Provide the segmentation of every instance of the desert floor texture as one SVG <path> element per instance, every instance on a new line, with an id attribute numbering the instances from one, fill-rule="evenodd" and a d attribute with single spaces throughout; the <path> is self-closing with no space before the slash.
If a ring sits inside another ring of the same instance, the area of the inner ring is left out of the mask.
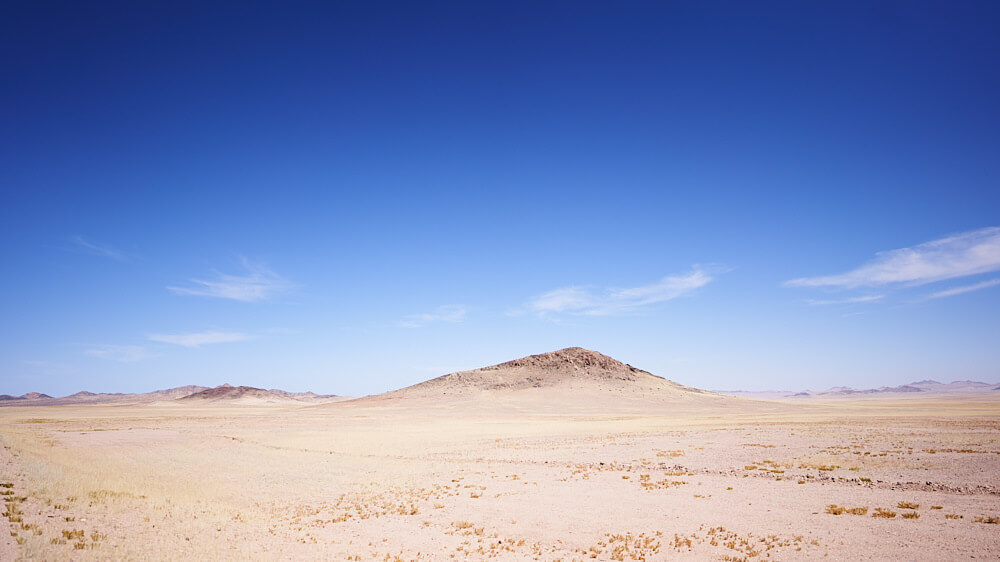
<path id="1" fill-rule="evenodd" d="M 1000 557 L 1000 399 L 993 396 L 949 396 L 783 402 L 729 398 L 717 404 L 695 401 L 666 408 L 635 404 L 610 410 L 599 400 L 545 411 L 542 393 L 535 402 L 472 399 L 446 402 L 425 398 L 347 402 L 313 406 L 184 405 L 13 407 L 0 409 L 0 481 L 5 509 L 0 523 L 10 528 L 0 541 L 0 559 L 499 559 L 503 560 L 780 559 L 877 559 L 946 560 Z"/>

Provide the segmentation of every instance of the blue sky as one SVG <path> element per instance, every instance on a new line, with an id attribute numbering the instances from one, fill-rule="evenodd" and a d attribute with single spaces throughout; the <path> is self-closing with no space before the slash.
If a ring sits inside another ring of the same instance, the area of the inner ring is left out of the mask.
<path id="1" fill-rule="evenodd" d="M 186 384 L 238 384 L 354 395 L 381 392 L 449 372 L 574 345 L 591 348 L 677 381 L 704 388 L 787 389 L 890 385 L 926 378 L 1000 381 L 1000 34 L 1000 7 L 991 2 L 723 3 L 358 3 L 329 5 L 132 3 L 94 5 L 25 3 L 4 7 L 0 120 L 0 392 L 146 391 Z"/>

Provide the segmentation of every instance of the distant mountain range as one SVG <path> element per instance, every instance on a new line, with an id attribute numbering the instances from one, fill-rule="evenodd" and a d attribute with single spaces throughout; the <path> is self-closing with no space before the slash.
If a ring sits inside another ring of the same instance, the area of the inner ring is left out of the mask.
<path id="1" fill-rule="evenodd" d="M 989 383 L 968 380 L 943 383 L 933 380 L 923 380 L 893 387 L 882 386 L 878 388 L 868 389 L 856 389 L 844 386 L 840 386 L 821 391 L 744 391 L 740 390 L 728 391 L 718 391 L 719 393 L 737 396 L 764 398 L 779 398 L 825 396 L 829 397 L 859 395 L 897 394 L 918 393 L 935 394 L 988 393 L 1000 391 L 1000 383 Z"/>
<path id="2" fill-rule="evenodd" d="M 195 385 L 189 385 L 146 393 L 96 393 L 85 391 L 62 397 L 53 397 L 46 394 L 31 392 L 20 396 L 0 395 L 0 406 L 26 406 L 88 404 L 139 404 L 172 401 L 191 398 L 193 401 L 216 400 L 228 400 L 245 397 L 241 402 L 247 402 L 262 403 L 285 402 L 290 403 L 301 402 L 310 403 L 336 401 L 344 398 L 334 395 L 319 395 L 311 392 L 297 393 L 276 389 L 267 390 L 244 386 L 236 387 L 225 384 L 214 388 Z"/>

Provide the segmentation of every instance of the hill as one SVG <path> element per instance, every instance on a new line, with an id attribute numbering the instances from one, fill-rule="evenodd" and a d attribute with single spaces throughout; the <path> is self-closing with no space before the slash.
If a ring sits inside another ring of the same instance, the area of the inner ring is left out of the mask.
<path id="1" fill-rule="evenodd" d="M 669 405 L 732 402 L 731 398 L 673 382 L 594 351 L 576 347 L 530 356 L 482 368 L 448 374 L 405 388 L 352 401 L 356 404 L 436 404 L 442 406 L 471 405 L 475 407 L 497 406 L 531 410 L 569 411 L 659 407 Z"/>
<path id="2" fill-rule="evenodd" d="M 235 386 L 224 384 L 219 386 L 199 391 L 177 399 L 178 401 L 191 403 L 222 402 L 233 404 L 263 404 L 298 403 L 302 402 L 290 396 L 278 394 L 268 390 L 246 386 Z"/>

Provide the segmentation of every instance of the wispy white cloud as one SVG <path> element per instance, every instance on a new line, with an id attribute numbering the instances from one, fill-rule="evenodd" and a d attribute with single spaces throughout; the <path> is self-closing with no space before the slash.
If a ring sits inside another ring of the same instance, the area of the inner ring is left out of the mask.
<path id="1" fill-rule="evenodd" d="M 725 270 L 726 268 L 694 266 L 690 272 L 665 277 L 657 282 L 646 285 L 629 288 L 611 288 L 597 291 L 581 286 L 571 286 L 555 289 L 532 298 L 519 312 L 529 312 L 544 316 L 563 313 L 567 314 L 600 316 L 620 314 L 639 311 L 653 305 L 687 295 L 714 280 L 714 275 Z"/>
<path id="2" fill-rule="evenodd" d="M 804 287 L 819 287 L 848 289 L 884 286 L 897 284 L 913 286 L 1000 270 L 1000 227 L 990 227 L 961 233 L 910 247 L 877 253 L 874 259 L 856 269 L 836 275 L 795 279 L 785 282 L 785 286 Z"/>
<path id="3" fill-rule="evenodd" d="M 166 334 L 152 334 L 148 336 L 149 340 L 158 342 L 174 344 L 179 346 L 195 348 L 208 344 L 227 343 L 245 341 L 251 339 L 251 336 L 243 333 L 236 333 L 211 331 L 196 333 Z"/>
<path id="4" fill-rule="evenodd" d="M 455 323 L 462 322 L 465 318 L 468 312 L 467 307 L 460 305 L 444 305 L 436 308 L 433 312 L 406 316 L 403 320 L 398 323 L 398 327 L 413 328 L 418 328 L 430 323 L 440 322 Z"/>
<path id="5" fill-rule="evenodd" d="M 1000 285 L 1000 279 L 993 279 L 974 284 L 957 287 L 937 292 L 925 297 L 928 299 L 935 299 L 953 296 L 966 293 L 980 290 Z"/>
<path id="6" fill-rule="evenodd" d="M 885 295 L 872 295 L 868 296 L 863 296 L 833 300 L 808 300 L 807 302 L 811 305 L 818 306 L 844 304 L 851 304 L 877 302 L 884 299 Z"/>
<path id="7" fill-rule="evenodd" d="M 47 374 L 57 374 L 72 371 L 72 367 L 64 363 L 55 362 L 44 360 L 21 360 L 22 364 L 27 365 L 36 369 L 40 372 Z"/>
<path id="8" fill-rule="evenodd" d="M 210 280 L 198 279 L 190 279 L 191 285 L 184 287 L 168 285 L 167 289 L 177 295 L 210 297 L 249 302 L 263 301 L 275 295 L 292 287 L 292 284 L 266 267 L 243 260 L 243 266 L 248 272 L 244 275 L 233 275 L 215 272 L 215 278 Z"/>
<path id="9" fill-rule="evenodd" d="M 125 345 L 100 345 L 84 350 L 85 354 L 95 357 L 122 362 L 133 362 L 154 357 L 156 356 L 141 346 Z"/>
<path id="10" fill-rule="evenodd" d="M 81 252 L 102 257 L 123 261 L 124 257 L 119 251 L 111 247 L 97 244 L 90 242 L 79 236 L 75 236 L 71 240 L 75 245 L 76 249 Z"/>

